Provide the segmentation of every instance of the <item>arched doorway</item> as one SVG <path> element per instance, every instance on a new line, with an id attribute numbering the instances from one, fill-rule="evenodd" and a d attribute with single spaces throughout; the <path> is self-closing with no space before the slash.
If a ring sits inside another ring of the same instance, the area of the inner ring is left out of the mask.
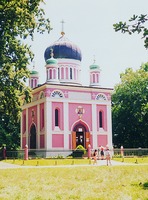
<path id="1" fill-rule="evenodd" d="M 72 149 L 75 149 L 78 145 L 82 145 L 83 147 L 87 149 L 88 148 L 88 144 L 90 144 L 90 133 L 87 126 L 85 124 L 79 123 L 75 125 L 73 129 L 72 136 Z"/>
<path id="2" fill-rule="evenodd" d="M 86 132 L 83 126 L 79 126 L 81 127 L 77 127 L 76 132 L 76 146 L 81 145 L 84 147 L 85 145 L 85 132 Z"/>
<path id="3" fill-rule="evenodd" d="M 30 149 L 36 149 L 36 128 L 34 124 L 32 124 L 30 130 Z"/>

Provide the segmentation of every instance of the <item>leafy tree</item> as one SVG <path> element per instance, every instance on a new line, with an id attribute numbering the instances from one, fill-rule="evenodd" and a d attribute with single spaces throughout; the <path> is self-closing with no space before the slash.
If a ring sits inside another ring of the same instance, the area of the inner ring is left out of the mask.
<path id="1" fill-rule="evenodd" d="M 145 15 L 141 14 L 141 15 L 137 16 L 139 15 L 132 15 L 134 16 L 129 19 L 129 24 L 125 23 L 127 22 L 121 22 L 120 20 L 120 22 L 113 25 L 116 32 L 117 31 L 121 31 L 123 33 L 129 33 L 130 35 L 134 33 L 142 34 L 142 39 L 144 39 L 144 45 L 147 50 L 148 46 L 148 29 L 145 24 L 145 27 L 144 25 L 148 20 L 148 16 L 146 13 Z"/>
<path id="2" fill-rule="evenodd" d="M 19 144 L 19 124 L 22 101 L 21 96 L 24 95 L 27 102 L 31 100 L 30 91 L 31 91 L 29 87 L 27 87 L 25 83 L 30 74 L 27 66 L 32 60 L 34 55 L 31 51 L 29 46 L 25 44 L 25 39 L 29 37 L 33 40 L 33 35 L 35 31 L 42 33 L 46 30 L 49 32 L 51 31 L 49 19 L 44 19 L 44 10 L 39 7 L 43 0 L 1 0 L 0 7 L 0 146 L 5 143 L 8 148 L 16 148 Z"/>
<path id="3" fill-rule="evenodd" d="M 121 73 L 121 83 L 115 86 L 115 89 L 112 98 L 113 106 L 112 104 L 113 122 L 113 142 L 115 146 L 120 147 L 122 145 L 127 148 L 128 147 L 136 148 L 141 147 L 148 147 L 148 63 L 146 63 L 141 66 L 139 70 L 134 71 L 130 68 L 126 69 L 125 73 Z"/>

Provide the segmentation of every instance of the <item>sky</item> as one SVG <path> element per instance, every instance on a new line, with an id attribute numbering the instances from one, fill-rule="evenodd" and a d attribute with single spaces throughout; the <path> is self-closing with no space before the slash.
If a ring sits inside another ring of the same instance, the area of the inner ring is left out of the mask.
<path id="1" fill-rule="evenodd" d="M 51 44 L 60 38 L 62 27 L 61 21 L 65 20 L 64 27 L 65 36 L 71 41 L 78 45 L 82 52 L 81 71 L 81 81 L 82 85 L 89 86 L 89 67 L 94 61 L 95 56 L 95 63 L 99 65 L 101 69 L 100 80 L 100 87 L 106 87 L 113 88 L 116 84 L 120 83 L 120 74 L 124 72 L 126 68 L 132 68 L 135 70 L 139 68 L 142 63 L 148 62 L 148 52 L 144 46 L 144 41 L 141 39 L 142 35 L 135 34 L 131 36 L 127 34 L 123 34 L 120 32 L 115 32 L 112 25 L 121 21 L 128 21 L 133 15 L 148 14 L 148 0 L 123 0 L 125 1 L 117 0 L 45 0 L 46 4 L 41 6 L 45 11 L 45 17 L 50 19 L 52 30 L 50 34 L 46 33 L 42 34 L 35 34 L 34 41 L 29 43 L 31 45 L 31 49 L 35 55 L 34 61 L 35 69 L 40 73 L 39 81 L 40 85 L 46 81 L 46 73 L 44 55 L 45 49 Z M 28 68 L 32 69 L 33 65 Z"/>

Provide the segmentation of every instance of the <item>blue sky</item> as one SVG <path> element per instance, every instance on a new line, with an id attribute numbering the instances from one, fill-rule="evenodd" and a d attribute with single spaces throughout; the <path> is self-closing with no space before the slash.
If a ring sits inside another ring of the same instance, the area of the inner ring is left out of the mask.
<path id="1" fill-rule="evenodd" d="M 141 38 L 141 35 L 135 34 L 131 36 L 114 31 L 113 24 L 120 21 L 127 21 L 134 14 L 140 15 L 141 14 L 147 14 L 148 8 L 148 0 L 123 0 L 125 1 L 117 0 L 72 0 L 45 0 L 46 5 L 42 5 L 46 14 L 46 18 L 50 19 L 53 30 L 48 35 L 47 33 L 41 34 L 35 34 L 34 42 L 30 42 L 31 48 L 35 55 L 35 68 L 40 74 L 40 83 L 44 83 L 46 79 L 46 75 L 44 55 L 44 51 L 50 44 L 59 39 L 62 27 L 61 22 L 62 18 L 65 22 L 64 27 L 64 31 L 67 38 L 79 46 L 82 52 L 81 74 L 81 83 L 84 85 L 89 85 L 89 66 L 93 63 L 94 55 L 96 62 L 101 68 L 100 83 L 101 87 L 109 87 L 113 88 L 116 84 L 120 82 L 120 73 L 124 72 L 126 68 L 130 67 L 137 70 L 141 64 L 148 61 L 148 53 L 144 46 L 144 42 Z M 28 68 L 32 69 L 33 64 Z"/>

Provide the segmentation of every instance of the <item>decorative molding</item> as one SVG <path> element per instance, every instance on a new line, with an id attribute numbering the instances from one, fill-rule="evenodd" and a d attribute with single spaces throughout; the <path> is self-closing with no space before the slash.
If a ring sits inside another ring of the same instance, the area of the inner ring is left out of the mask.
<path id="1" fill-rule="evenodd" d="M 98 93 L 100 94 L 96 95 L 96 100 L 102 100 L 100 101 L 104 100 L 102 101 L 107 101 L 107 99 L 106 95 L 102 94 L 104 93 Z"/>
<path id="2" fill-rule="evenodd" d="M 78 106 L 75 111 L 79 117 L 79 118 L 83 118 L 82 117 L 85 112 L 84 108 L 82 106 Z"/>
<path id="3" fill-rule="evenodd" d="M 64 96 L 62 92 L 58 90 L 54 90 L 51 94 L 51 97 L 55 97 L 53 98 L 57 97 L 60 98 L 58 97 L 62 98 L 64 97 Z"/>
<path id="4" fill-rule="evenodd" d="M 42 90 L 39 95 L 39 99 L 41 99 L 45 97 L 45 94 Z"/>

